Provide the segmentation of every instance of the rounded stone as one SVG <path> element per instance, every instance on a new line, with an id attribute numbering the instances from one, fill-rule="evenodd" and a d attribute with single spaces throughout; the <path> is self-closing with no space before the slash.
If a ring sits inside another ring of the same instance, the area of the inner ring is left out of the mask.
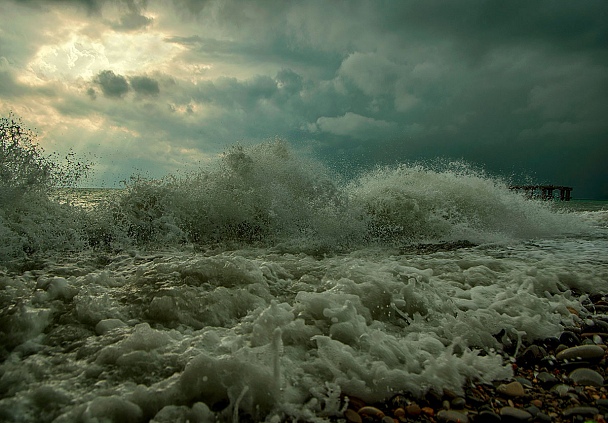
<path id="1" fill-rule="evenodd" d="M 532 418 L 532 414 L 524 410 L 513 407 L 507 406 L 500 409 L 500 415 L 503 422 L 523 422 L 528 421 Z"/>
<path id="2" fill-rule="evenodd" d="M 355 411 L 351 409 L 347 409 L 344 413 L 344 415 L 343 415 L 347 422 L 352 423 L 362 423 L 362 417 Z"/>
<path id="3" fill-rule="evenodd" d="M 551 416 L 543 412 L 539 412 L 535 417 L 535 422 L 542 423 L 550 423 L 552 420 Z"/>
<path id="4" fill-rule="evenodd" d="M 579 385 L 601 387 L 604 385 L 604 379 L 601 374 L 594 370 L 586 368 L 580 368 L 573 371 L 569 374 L 569 378 L 575 383 Z"/>
<path id="5" fill-rule="evenodd" d="M 566 409 L 563 413 L 564 417 L 579 416 L 589 416 L 591 417 L 599 414 L 599 409 L 594 407 L 580 406 L 577 406 Z"/>
<path id="6" fill-rule="evenodd" d="M 413 404 L 410 404 L 405 407 L 405 411 L 407 415 L 416 417 L 420 415 L 422 411 L 419 405 L 415 403 L 411 403 Z"/>
<path id="7" fill-rule="evenodd" d="M 516 377 L 515 380 L 520 383 L 523 385 L 521 386 L 532 388 L 533 386 L 532 382 L 529 380 L 525 378 L 521 377 Z"/>
<path id="8" fill-rule="evenodd" d="M 405 410 L 403 408 L 399 407 L 393 411 L 393 416 L 400 421 L 407 421 L 407 414 Z"/>
<path id="9" fill-rule="evenodd" d="M 468 417 L 464 414 L 460 412 L 452 410 L 440 410 L 437 414 L 438 421 L 446 423 L 468 423 L 469 421 Z"/>
<path id="10" fill-rule="evenodd" d="M 603 413 L 607 413 L 608 411 L 608 399 L 604 399 L 600 398 L 595 401 L 595 405 L 600 408 Z"/>
<path id="11" fill-rule="evenodd" d="M 451 407 L 456 409 L 460 409 L 464 408 L 466 404 L 466 400 L 462 397 L 457 397 L 451 400 Z"/>
<path id="12" fill-rule="evenodd" d="M 564 360 L 581 360 L 598 361 L 602 359 L 604 355 L 604 349 L 599 346 L 595 345 L 581 345 L 569 348 L 568 348 L 560 352 L 556 355 L 557 360 L 563 361 Z"/>
<path id="13" fill-rule="evenodd" d="M 543 359 L 547 354 L 546 350 L 542 347 L 537 345 L 531 345 L 525 349 L 521 355 L 517 360 L 523 363 L 533 363 Z"/>
<path id="14" fill-rule="evenodd" d="M 528 412 L 533 416 L 531 417 L 536 417 L 541 411 L 538 406 L 531 405 L 527 407 L 524 410 Z"/>
<path id="15" fill-rule="evenodd" d="M 543 371 L 538 374 L 536 378 L 539 383 L 544 387 L 549 387 L 554 385 L 559 382 L 558 381 L 558 380 L 553 374 L 546 372 Z"/>
<path id="16" fill-rule="evenodd" d="M 510 397 L 521 397 L 525 395 L 525 391 L 523 385 L 517 381 L 513 382 L 499 385 L 496 390 L 500 394 Z"/>
<path id="17" fill-rule="evenodd" d="M 382 419 L 385 415 L 383 411 L 375 407 L 371 406 L 364 406 L 358 410 L 358 414 L 363 417 L 367 417 L 371 418 Z"/>
<path id="18" fill-rule="evenodd" d="M 500 423 L 502 420 L 500 416 L 492 411 L 485 410 L 483 411 L 482 411 L 475 417 L 474 422 L 477 423 Z"/>
<path id="19" fill-rule="evenodd" d="M 560 397 L 564 397 L 567 396 L 571 389 L 571 387 L 567 385 L 563 384 L 558 384 L 553 386 L 550 390 L 550 392 L 552 392 L 557 393 Z"/>

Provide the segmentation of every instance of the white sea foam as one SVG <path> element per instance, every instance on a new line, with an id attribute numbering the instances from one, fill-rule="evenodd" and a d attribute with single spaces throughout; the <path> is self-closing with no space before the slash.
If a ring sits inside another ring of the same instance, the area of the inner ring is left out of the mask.
<path id="1" fill-rule="evenodd" d="M 406 165 L 376 170 L 343 185 L 319 164 L 296 157 L 280 142 L 245 149 L 231 150 L 217 166 L 192 175 L 160 181 L 135 180 L 118 200 L 89 209 L 58 204 L 44 196 L 3 211 L 0 229 L 9 235 L 2 251 L 0 342 L 0 419 L 29 422 L 174 421 L 294 420 L 317 421 L 340 415 L 341 395 L 352 395 L 373 403 L 405 390 L 419 396 L 430 390 L 460 392 L 466 381 L 491 381 L 509 377 L 512 371 L 503 358 L 520 341 L 556 335 L 577 318 L 569 309 L 582 310 L 580 293 L 608 292 L 608 235 L 597 219 L 581 218 L 581 213 L 558 212 L 546 204 L 524 200 L 499 181 L 458 165 L 439 169 Z"/>

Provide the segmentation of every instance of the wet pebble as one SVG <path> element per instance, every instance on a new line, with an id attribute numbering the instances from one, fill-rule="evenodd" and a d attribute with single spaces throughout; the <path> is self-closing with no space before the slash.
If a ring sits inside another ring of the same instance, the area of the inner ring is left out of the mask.
<path id="1" fill-rule="evenodd" d="M 503 422 L 524 422 L 528 421 L 532 418 L 532 414 L 527 411 L 509 406 L 507 406 L 500 409 L 500 415 Z"/>
<path id="2" fill-rule="evenodd" d="M 525 387 L 527 387 L 532 388 L 533 386 L 532 382 L 529 380 L 525 378 L 521 377 L 516 377 L 515 380 L 520 383 Z"/>
<path id="3" fill-rule="evenodd" d="M 539 412 L 534 418 L 535 423 L 536 422 L 543 423 L 548 423 L 552 421 L 552 420 L 551 416 L 543 412 Z"/>
<path id="4" fill-rule="evenodd" d="M 345 399 L 347 399 L 349 408 L 351 408 L 354 410 L 358 410 L 367 405 L 366 402 L 359 398 L 353 396 L 349 396 Z"/>
<path id="5" fill-rule="evenodd" d="M 570 386 L 563 384 L 559 384 L 554 386 L 550 389 L 550 393 L 551 392 L 557 393 L 560 397 L 565 397 L 570 392 L 571 388 Z"/>
<path id="6" fill-rule="evenodd" d="M 535 418 L 541 411 L 539 408 L 533 405 L 532 405 L 525 408 L 524 411 L 526 411 L 531 414 L 531 416 Z"/>
<path id="7" fill-rule="evenodd" d="M 572 407 L 564 410 L 563 414 L 565 417 L 578 416 L 588 416 L 592 417 L 600 413 L 599 412 L 598 408 L 593 407 L 581 406 Z"/>
<path id="8" fill-rule="evenodd" d="M 429 407 L 422 407 L 421 410 L 421 412 L 430 417 L 433 417 L 435 413 L 433 408 Z"/>
<path id="9" fill-rule="evenodd" d="M 565 331 L 560 335 L 559 339 L 561 343 L 571 347 L 577 345 L 579 345 L 581 341 L 578 335 L 571 331 Z"/>
<path id="10" fill-rule="evenodd" d="M 518 359 L 517 358 L 518 362 L 529 363 L 533 363 L 538 361 L 544 358 L 547 354 L 546 350 L 541 346 L 535 345 L 531 345 L 526 348 Z"/>
<path id="11" fill-rule="evenodd" d="M 460 409 L 464 408 L 466 404 L 466 400 L 464 398 L 460 397 L 455 397 L 457 398 L 452 399 L 451 403 L 451 407 L 456 409 Z"/>
<path id="12" fill-rule="evenodd" d="M 525 395 L 525 391 L 523 385 L 517 381 L 513 382 L 499 385 L 496 390 L 500 394 L 509 397 L 521 397 Z"/>
<path id="13" fill-rule="evenodd" d="M 419 405 L 414 403 L 406 406 L 405 409 L 406 414 L 410 416 L 415 417 L 420 415 L 422 411 Z"/>
<path id="14" fill-rule="evenodd" d="M 602 413 L 607 414 L 608 412 L 608 399 L 598 399 L 595 401 L 595 405 L 599 408 Z"/>
<path id="15" fill-rule="evenodd" d="M 450 423 L 468 423 L 469 421 L 468 416 L 460 412 L 452 410 L 440 410 L 437 414 L 437 418 L 439 422 Z"/>
<path id="16" fill-rule="evenodd" d="M 400 421 L 407 421 L 407 414 L 406 412 L 402 407 L 395 409 L 393 413 L 393 416 Z"/>
<path id="17" fill-rule="evenodd" d="M 358 414 L 362 417 L 381 419 L 385 417 L 385 415 L 383 411 L 375 407 L 371 406 L 364 406 L 358 410 Z"/>
<path id="18" fill-rule="evenodd" d="M 547 388 L 552 386 L 558 383 L 558 379 L 552 374 L 544 371 L 538 374 L 536 378 L 537 380 L 543 387 Z"/>
<path id="19" fill-rule="evenodd" d="M 595 345 L 581 345 L 569 348 L 568 348 L 560 352 L 556 355 L 557 360 L 563 361 L 566 360 L 581 360 L 598 361 L 602 359 L 604 355 L 604 349 L 599 346 Z"/>
<path id="20" fill-rule="evenodd" d="M 347 409 L 344 413 L 343 417 L 345 418 L 347 422 L 352 423 L 362 423 L 362 417 L 355 411 L 351 409 Z"/>
<path id="21" fill-rule="evenodd" d="M 594 370 L 586 368 L 580 368 L 575 370 L 570 373 L 569 378 L 575 383 L 579 385 L 600 387 L 604 385 L 604 379 L 601 374 Z"/>
<path id="22" fill-rule="evenodd" d="M 474 422 L 477 423 L 499 423 L 502 421 L 501 416 L 491 411 L 483 410 L 485 411 L 482 411 L 475 417 Z"/>

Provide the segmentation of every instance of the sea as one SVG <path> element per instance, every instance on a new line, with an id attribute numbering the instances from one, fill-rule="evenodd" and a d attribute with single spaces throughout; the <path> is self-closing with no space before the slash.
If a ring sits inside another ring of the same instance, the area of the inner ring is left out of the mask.
<path id="1" fill-rule="evenodd" d="M 563 329 L 575 325 L 590 299 L 608 295 L 608 202 L 576 200 L 565 202 L 528 199 L 508 189 L 509 182 L 461 162 L 395 164 L 369 169 L 347 178 L 315 159 L 293 151 L 286 143 L 275 141 L 248 147 L 229 148 L 217 161 L 198 170 L 155 179 L 135 176 L 120 189 L 87 188 L 16 190 L 4 184 L 0 214 L 0 422 L 312 422 L 341 421 L 345 404 L 354 397 L 371 404 L 402 393 L 420 397 L 431 391 L 460 393 L 472 383 L 487 383 L 512 377 L 512 364 L 526 342 L 558 335 Z"/>

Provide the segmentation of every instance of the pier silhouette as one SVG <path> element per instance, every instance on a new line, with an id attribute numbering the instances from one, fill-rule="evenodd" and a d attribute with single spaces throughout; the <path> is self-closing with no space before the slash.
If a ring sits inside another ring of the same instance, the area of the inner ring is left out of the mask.
<path id="1" fill-rule="evenodd" d="M 539 198 L 545 200 L 552 200 L 557 198 L 562 201 L 571 201 L 571 195 L 572 187 L 552 185 L 514 185 L 509 187 L 509 189 L 517 191 L 524 191 L 527 198 Z M 559 190 L 559 197 L 555 197 L 554 193 Z"/>

